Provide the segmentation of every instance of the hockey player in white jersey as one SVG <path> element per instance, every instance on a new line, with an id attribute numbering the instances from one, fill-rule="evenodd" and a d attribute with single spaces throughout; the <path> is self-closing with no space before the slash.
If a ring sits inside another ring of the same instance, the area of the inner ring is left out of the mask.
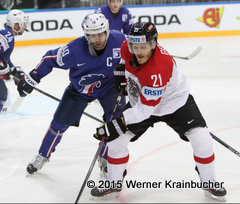
<path id="1" fill-rule="evenodd" d="M 135 23 L 130 31 L 128 39 L 121 45 L 121 53 L 122 57 L 125 61 L 125 76 L 120 76 L 120 72 L 118 68 L 114 71 L 119 72 L 116 76 L 116 82 L 118 87 L 126 88 L 129 99 L 129 103 L 125 107 L 122 113 L 118 118 L 111 121 L 98 128 L 94 137 L 100 140 L 106 135 L 105 142 L 108 142 L 108 154 L 107 161 L 108 181 L 117 185 L 103 188 L 96 187 L 91 190 L 92 197 L 105 197 L 116 194 L 121 191 L 121 187 L 117 188 L 124 177 L 123 174 L 128 164 L 129 156 L 128 145 L 130 141 L 134 141 L 140 137 L 149 127 L 153 127 L 153 123 L 164 122 L 169 126 L 185 141 L 189 141 L 193 149 L 194 160 L 196 165 L 196 169 L 200 178 L 200 182 L 208 183 L 209 182 L 214 185 L 208 185 L 203 188 L 205 196 L 221 201 L 225 201 L 226 189 L 213 184 L 219 184 L 216 179 L 215 170 L 215 157 L 213 149 L 212 138 L 209 132 L 205 121 L 195 102 L 193 97 L 189 92 L 189 84 L 185 76 L 178 68 L 175 61 L 163 47 L 158 44 L 157 40 L 158 34 L 154 23 Z M 161 139 L 161 134 L 158 138 Z"/>
<path id="2" fill-rule="evenodd" d="M 20 66 L 15 67 L 10 58 L 14 48 L 15 40 L 15 36 L 18 36 L 23 34 L 28 25 L 29 17 L 23 12 L 19 10 L 15 9 L 13 10 L 12 10 L 8 13 L 6 18 L 7 22 L 6 21 L 6 26 L 0 28 L 0 113 L 3 107 L 3 106 L 7 99 L 8 93 L 8 91 L 4 81 L 11 80 L 11 75 L 13 75 L 18 78 L 22 77 L 24 73 Z M 17 83 L 17 81 L 14 82 Z"/>

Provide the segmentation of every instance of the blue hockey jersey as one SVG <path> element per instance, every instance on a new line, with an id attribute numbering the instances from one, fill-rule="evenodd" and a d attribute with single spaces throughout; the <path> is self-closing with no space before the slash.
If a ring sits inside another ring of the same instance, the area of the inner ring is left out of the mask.
<path id="1" fill-rule="evenodd" d="M 117 18 L 113 18 L 109 5 L 104 5 L 95 10 L 95 13 L 103 13 L 105 16 L 107 20 L 108 18 L 109 24 L 109 29 L 111 30 L 115 30 L 122 31 L 123 28 L 123 33 L 127 35 L 130 31 L 132 26 L 132 16 L 129 10 L 126 8 L 122 6 L 119 11 Z"/>
<path id="2" fill-rule="evenodd" d="M 10 28 L 6 26 L 7 27 L 4 27 L 0 28 L 0 61 L 8 63 L 10 67 L 12 67 L 14 66 L 11 61 L 10 58 L 12 52 L 14 48 L 15 40 L 14 41 L 14 36 Z"/>
<path id="3" fill-rule="evenodd" d="M 126 35 L 118 31 L 110 31 L 109 37 L 107 42 L 105 51 L 102 55 L 95 57 L 91 55 L 89 51 L 87 39 L 83 36 L 78 38 L 63 46 L 53 50 L 50 50 L 45 54 L 33 73 L 37 77 L 41 79 L 42 78 L 51 72 L 53 68 L 59 68 L 67 70 L 69 69 L 69 77 L 71 82 L 76 89 L 83 97 L 91 99 L 101 98 L 103 96 L 114 86 L 114 76 L 113 72 L 117 64 L 119 64 L 121 57 L 120 52 L 120 48 L 123 42 L 126 38 Z"/>

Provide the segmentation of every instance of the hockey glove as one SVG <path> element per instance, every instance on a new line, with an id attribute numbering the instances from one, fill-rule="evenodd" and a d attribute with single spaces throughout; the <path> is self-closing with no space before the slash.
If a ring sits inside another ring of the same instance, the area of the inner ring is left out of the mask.
<path id="1" fill-rule="evenodd" d="M 25 76 L 25 73 L 20 66 L 15 66 L 17 67 L 12 67 L 11 70 L 11 74 L 12 74 L 14 78 L 13 77 L 14 81 L 14 82 L 17 86 L 18 81 L 23 77 Z"/>
<path id="2" fill-rule="evenodd" d="M 10 73 L 11 74 L 9 65 L 6 63 L 0 62 L 0 79 L 8 80 L 12 79 L 10 77 Z"/>
<path id="3" fill-rule="evenodd" d="M 33 70 L 20 79 L 20 80 L 17 85 L 18 86 L 17 90 L 18 90 L 20 96 L 23 97 L 24 97 L 32 92 L 34 88 L 40 81 L 40 79 L 35 76 L 34 76 L 33 72 L 35 71 L 35 69 Z"/>
<path id="4" fill-rule="evenodd" d="M 127 131 L 127 127 L 123 122 L 121 118 L 117 118 L 102 125 L 101 127 L 97 128 L 96 127 L 96 132 L 93 136 L 97 139 L 101 141 L 104 136 L 105 136 L 104 142 L 109 142 L 114 140 Z"/>
<path id="5" fill-rule="evenodd" d="M 114 71 L 115 81 L 115 86 L 120 93 L 121 88 L 124 88 L 123 96 L 124 94 L 126 97 L 127 93 L 126 91 L 127 85 L 125 75 L 125 65 L 123 64 L 118 64 L 120 65 L 116 65 L 116 67 Z"/>

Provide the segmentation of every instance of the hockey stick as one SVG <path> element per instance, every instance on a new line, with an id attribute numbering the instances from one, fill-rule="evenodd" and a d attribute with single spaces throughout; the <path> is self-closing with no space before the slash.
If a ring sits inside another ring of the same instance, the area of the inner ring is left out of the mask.
<path id="1" fill-rule="evenodd" d="M 58 102 L 60 102 L 60 99 L 56 98 L 55 96 L 51 95 L 44 91 L 35 87 L 34 86 L 34 90 L 35 90 L 44 95 L 49 97 Z M 97 121 L 97 122 L 104 123 L 103 121 L 85 112 L 83 112 L 83 114 Z M 20 80 L 15 77 L 14 78 L 18 80 Z"/>
<path id="2" fill-rule="evenodd" d="M 189 60 L 196 56 L 197 55 L 201 52 L 202 48 L 200 45 L 193 53 L 186 57 L 177 56 L 173 55 L 171 55 L 172 57 L 182 59 Z"/>
<path id="3" fill-rule="evenodd" d="M 235 154 L 240 157 L 240 152 L 239 152 L 223 141 L 210 132 L 210 134 L 213 138 L 214 139 L 218 142 L 224 146 L 228 149 Z"/>
<path id="4" fill-rule="evenodd" d="M 240 157 L 240 153 L 236 150 L 220 139 L 216 136 L 210 132 L 210 133 L 213 138 L 214 139 L 221 144 L 234 153 L 238 156 Z M 35 90 L 59 102 L 60 102 L 60 99 L 57 98 L 39 89 L 35 87 L 34 88 Z M 98 122 L 103 123 L 104 123 L 103 121 L 85 112 L 83 112 L 83 114 L 93 119 Z M 103 142 L 100 145 L 102 148 Z M 79 198 L 75 201 L 77 202 L 77 201 Z M 100 146 L 99 148 L 101 149 Z M 23 98 L 22 96 L 21 98 Z M 120 98 L 120 95 L 119 96 Z M 118 99 L 117 100 L 118 102 Z M 80 195 L 79 196 L 80 198 Z"/>
<path id="5" fill-rule="evenodd" d="M 17 109 L 21 104 L 24 99 L 24 97 L 22 97 L 18 96 L 14 103 L 11 105 L 11 108 L 12 112 L 15 112 Z"/>
<path id="6" fill-rule="evenodd" d="M 102 148 L 105 137 L 105 135 L 102 139 L 100 144 L 98 148 L 91 164 L 87 174 L 80 190 L 75 202 L 75 204 L 77 204 L 84 189 L 92 171 L 98 157 L 100 153 L 101 148 Z M 109 121 L 111 121 L 113 119 L 116 112 L 118 106 L 121 100 L 124 89 L 122 88 L 121 88 L 118 98 L 117 97 L 116 103 L 111 116 Z"/>
<path id="7" fill-rule="evenodd" d="M 21 104 L 24 98 L 19 96 L 17 98 L 12 105 L 10 104 L 8 105 L 5 103 L 2 109 L 2 112 L 15 112 Z M 10 97 L 10 95 L 7 96 Z"/>
<path id="8" fill-rule="evenodd" d="M 60 99 L 56 98 L 56 97 L 49 94 L 35 87 L 34 86 L 34 90 L 35 90 L 43 94 L 44 95 L 49 97 L 59 102 L 60 102 Z M 101 123 L 105 123 L 103 121 L 85 112 L 83 112 L 83 114 Z"/>
<path id="9" fill-rule="evenodd" d="M 214 139 L 218 142 L 224 146 L 228 149 L 235 154 L 240 157 L 240 152 L 239 152 L 223 141 L 212 133 L 210 131 L 210 134 L 213 138 Z M 173 57 L 177 58 L 184 59 L 188 60 L 194 57 L 199 53 L 200 53 L 202 49 L 203 48 L 199 46 L 194 52 L 187 57 L 182 57 L 171 55 Z"/>

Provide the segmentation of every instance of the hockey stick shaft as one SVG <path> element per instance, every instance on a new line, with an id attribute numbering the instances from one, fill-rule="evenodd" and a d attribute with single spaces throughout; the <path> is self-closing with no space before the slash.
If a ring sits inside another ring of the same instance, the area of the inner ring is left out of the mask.
<path id="1" fill-rule="evenodd" d="M 235 154 L 240 157 L 240 152 L 239 152 L 223 141 L 212 133 L 210 131 L 210 134 L 214 140 L 215 140 L 224 146 L 229 150 Z M 186 59 L 188 60 L 192 58 L 197 55 L 197 54 L 201 52 L 202 48 L 199 46 L 194 52 L 187 57 L 182 57 L 170 55 L 173 57 L 182 59 Z"/>
<path id="2" fill-rule="evenodd" d="M 91 164 L 87 174 L 80 190 L 75 202 L 75 204 L 77 204 L 86 185 L 86 183 L 88 180 L 90 176 L 94 166 L 100 153 L 101 149 L 103 145 L 104 139 L 105 141 L 105 135 L 102 139 L 100 144 L 98 148 Z M 113 119 L 116 112 L 118 106 L 121 100 L 124 89 L 122 88 L 120 91 L 119 95 L 116 101 L 116 103 L 113 110 L 112 114 L 109 121 L 111 121 Z"/>
<path id="3" fill-rule="evenodd" d="M 228 149 L 235 154 L 240 157 L 240 152 L 239 152 L 223 141 L 212 133 L 210 131 L 210 134 L 213 138 L 214 139 L 218 142 L 224 146 Z M 35 87 L 34 88 L 35 90 L 59 102 L 60 102 L 60 99 L 57 98 L 39 89 Z M 93 119 L 98 122 L 103 123 L 104 123 L 103 121 L 85 112 L 83 112 L 83 114 Z M 118 97 L 117 102 L 119 101 L 120 102 L 122 94 L 121 95 L 121 91 Z M 98 149 L 101 149 L 102 147 L 103 143 L 102 141 Z M 117 107 L 118 106 L 115 106 L 114 111 L 115 112 Z M 112 114 L 111 119 L 111 121 L 114 116 Z M 18 80 L 20 79 L 15 78 Z M 120 96 L 120 101 L 119 99 Z M 104 137 L 103 139 L 105 139 Z M 80 195 L 79 196 L 80 198 Z M 77 200 L 76 201 L 77 203 Z"/>
<path id="4" fill-rule="evenodd" d="M 240 152 L 239 152 L 223 141 L 212 133 L 210 131 L 210 134 L 213 138 L 214 139 L 218 142 L 224 146 L 229 150 L 235 154 L 240 157 Z"/>
<path id="5" fill-rule="evenodd" d="M 56 97 L 42 90 L 35 87 L 34 86 L 34 90 L 35 90 L 44 95 L 49 97 L 58 102 L 61 102 L 59 101 L 61 100 Z M 93 119 L 98 122 L 103 123 L 105 123 L 103 121 L 85 112 L 83 112 L 83 114 Z M 14 78 L 18 80 L 20 80 L 15 77 Z"/>
<path id="6" fill-rule="evenodd" d="M 34 91 L 35 90 L 43 94 L 44 95 L 49 97 L 59 102 L 60 102 L 60 99 L 56 98 L 56 97 L 51 95 L 47 93 L 42 90 L 38 89 L 39 88 L 34 87 Z M 103 121 L 85 112 L 83 112 L 83 114 L 97 121 L 97 122 L 104 123 Z"/>
<path id="7" fill-rule="evenodd" d="M 196 56 L 197 55 L 201 52 L 202 48 L 200 45 L 193 53 L 186 57 L 177 56 L 173 55 L 171 55 L 172 57 L 182 59 L 189 60 Z"/>

